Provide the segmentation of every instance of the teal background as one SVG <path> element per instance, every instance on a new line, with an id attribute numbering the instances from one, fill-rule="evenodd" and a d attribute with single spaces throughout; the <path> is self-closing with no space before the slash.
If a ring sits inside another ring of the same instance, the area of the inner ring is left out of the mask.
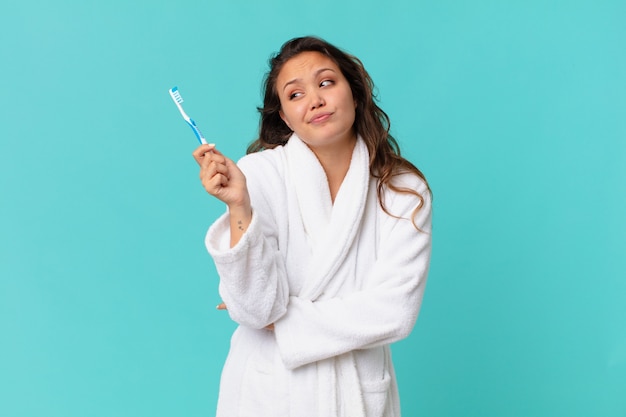
<path id="1" fill-rule="evenodd" d="M 426 173 L 434 192 L 434 248 L 431 271 L 420 319 L 412 335 L 393 347 L 405 416 L 626 416 L 626 3 L 622 1 L 356 1 L 119 1 L 24 0 L 3 2 L 0 8 L 1 77 L 4 89 L 0 103 L 0 415 L 10 417 L 147 416 L 213 416 L 220 372 L 233 326 L 224 312 L 217 312 L 217 276 L 203 245 L 204 232 L 224 207 L 203 193 L 191 153 L 197 143 L 166 92 L 178 84 L 187 110 L 207 136 L 232 158 L 239 158 L 256 132 L 261 83 L 268 57 L 288 38 L 309 34 L 321 36 L 361 58 L 379 88 L 379 97 L 405 154 Z"/>

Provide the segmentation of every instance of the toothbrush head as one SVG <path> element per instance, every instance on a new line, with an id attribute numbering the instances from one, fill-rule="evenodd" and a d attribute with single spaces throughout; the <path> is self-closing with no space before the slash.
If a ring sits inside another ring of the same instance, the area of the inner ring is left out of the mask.
<path id="1" fill-rule="evenodd" d="M 169 90 L 169 92 L 172 98 L 175 102 L 179 104 L 183 103 L 183 99 L 181 95 L 178 90 L 177 85 Z"/>
<path id="2" fill-rule="evenodd" d="M 175 103 L 183 118 L 192 129 L 196 137 L 201 144 L 205 144 L 207 143 L 204 137 L 193 120 L 186 114 L 182 107 L 183 99 L 181 95 L 176 86 L 172 87 L 174 88 L 169 89 L 169 93 L 171 97 Z"/>

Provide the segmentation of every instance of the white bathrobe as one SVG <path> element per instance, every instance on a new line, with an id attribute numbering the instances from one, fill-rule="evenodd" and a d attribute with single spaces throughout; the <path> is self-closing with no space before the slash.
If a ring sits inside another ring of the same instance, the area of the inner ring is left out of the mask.
<path id="1" fill-rule="evenodd" d="M 294 134 L 285 146 L 245 156 L 238 164 L 246 176 L 253 209 L 252 223 L 236 247 L 230 248 L 228 212 L 209 228 L 205 242 L 220 276 L 219 291 L 231 317 L 239 325 L 232 337 L 230 351 L 222 373 L 217 413 L 218 417 L 309 417 L 394 417 L 400 415 L 399 397 L 388 345 L 410 334 L 417 317 L 426 281 L 431 249 L 431 212 L 430 197 L 424 182 L 412 173 L 396 177 L 395 184 L 415 190 L 424 197 L 424 203 L 415 220 L 419 230 L 408 220 L 420 201 L 413 195 L 386 191 L 384 199 L 391 216 L 381 210 L 376 191 L 376 180 L 370 176 L 368 151 L 360 137 L 353 153 L 350 167 L 333 204 L 324 171 L 312 151 Z M 274 330 L 265 330 L 266 326 L 273 323 Z"/>

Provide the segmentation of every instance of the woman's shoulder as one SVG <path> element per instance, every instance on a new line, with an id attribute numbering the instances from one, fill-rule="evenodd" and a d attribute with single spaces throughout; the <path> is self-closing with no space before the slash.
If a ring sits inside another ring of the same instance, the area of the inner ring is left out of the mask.
<path id="1" fill-rule="evenodd" d="M 248 154 L 242 157 L 237 163 L 244 173 L 252 175 L 259 173 L 268 174 L 273 172 L 276 173 L 282 173 L 283 171 L 285 157 L 283 146 L 279 146 L 272 149 L 268 149 Z"/>
<path id="2" fill-rule="evenodd" d="M 390 184 L 385 185 L 382 190 L 382 195 L 384 207 L 379 210 L 385 213 L 383 224 L 389 230 L 393 230 L 397 225 L 402 224 L 408 220 L 414 224 L 411 229 L 417 232 L 429 232 L 431 228 L 432 204 L 432 195 L 429 187 L 425 179 L 413 172 L 403 172 L 393 176 Z"/>
<path id="3" fill-rule="evenodd" d="M 391 182 L 383 187 L 383 193 L 384 205 L 393 213 L 402 216 L 412 213 L 415 209 L 419 207 L 421 211 L 430 212 L 432 197 L 430 189 L 425 179 L 413 172 L 402 172 L 395 175 L 391 178 Z"/>
<path id="4" fill-rule="evenodd" d="M 392 176 L 391 181 L 391 185 L 396 188 L 410 190 L 414 191 L 423 196 L 426 194 L 430 194 L 430 190 L 428 185 L 425 179 L 413 172 L 408 171 L 404 171 L 396 174 Z"/>

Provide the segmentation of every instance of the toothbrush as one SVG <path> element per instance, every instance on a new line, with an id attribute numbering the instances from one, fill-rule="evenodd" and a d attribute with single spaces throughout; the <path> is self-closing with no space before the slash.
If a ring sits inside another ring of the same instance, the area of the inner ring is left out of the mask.
<path id="1" fill-rule="evenodd" d="M 182 107 L 183 99 L 178 90 L 178 87 L 175 86 L 169 90 L 169 93 L 179 110 L 181 114 L 184 119 L 192 129 L 196 137 L 201 144 L 207 144 L 207 142 L 199 129 L 193 119 L 190 118 L 185 112 Z"/>

